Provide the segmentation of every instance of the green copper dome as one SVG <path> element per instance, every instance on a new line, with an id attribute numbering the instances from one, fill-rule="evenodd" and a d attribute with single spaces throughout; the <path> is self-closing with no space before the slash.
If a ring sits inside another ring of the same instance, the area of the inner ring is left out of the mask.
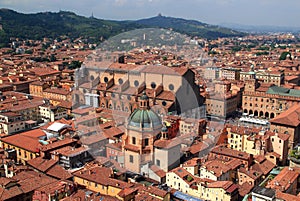
<path id="1" fill-rule="evenodd" d="M 159 127 L 163 126 L 162 125 L 160 117 L 154 112 L 151 110 L 150 109 L 146 110 L 136 109 L 131 115 L 128 120 L 128 126 L 132 127 L 130 128 L 142 129 L 147 128 L 151 129 Z"/>

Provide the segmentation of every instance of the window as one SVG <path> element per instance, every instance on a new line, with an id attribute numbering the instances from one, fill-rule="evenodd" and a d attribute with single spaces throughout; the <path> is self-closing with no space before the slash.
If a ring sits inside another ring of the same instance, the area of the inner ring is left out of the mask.
<path id="1" fill-rule="evenodd" d="M 156 161 L 156 165 L 159 166 L 160 166 L 160 160 L 157 159 Z"/>
<path id="2" fill-rule="evenodd" d="M 137 87 L 139 86 L 139 81 L 135 80 L 134 82 L 134 86 Z"/>
<path id="3" fill-rule="evenodd" d="M 136 144 L 136 138 L 134 137 L 132 137 L 132 144 Z"/>
<path id="4" fill-rule="evenodd" d="M 129 159 L 130 163 L 133 163 L 133 156 L 131 155 L 130 154 Z"/>
<path id="5" fill-rule="evenodd" d="M 152 89 L 156 88 L 156 83 L 154 82 L 151 83 L 151 87 Z"/>
<path id="6" fill-rule="evenodd" d="M 120 85 L 123 84 L 123 79 L 120 78 L 118 81 Z"/>
<path id="7" fill-rule="evenodd" d="M 172 90 L 170 91 L 174 90 L 174 85 L 173 84 L 169 84 L 169 90 Z"/>
<path id="8" fill-rule="evenodd" d="M 149 145 L 149 139 L 147 137 L 144 142 L 146 147 L 147 146 Z"/>

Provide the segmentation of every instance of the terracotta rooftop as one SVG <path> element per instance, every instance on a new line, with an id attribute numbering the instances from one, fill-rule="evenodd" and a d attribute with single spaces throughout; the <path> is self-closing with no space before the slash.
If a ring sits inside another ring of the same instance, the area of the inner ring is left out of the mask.
<path id="1" fill-rule="evenodd" d="M 262 176 L 263 174 L 262 172 L 252 169 L 247 169 L 243 167 L 242 167 L 237 171 L 240 172 L 246 175 L 255 180 L 256 180 Z"/>
<path id="2" fill-rule="evenodd" d="M 225 190 L 226 192 L 231 193 L 238 189 L 238 186 L 231 181 L 217 181 L 213 182 L 209 183 L 208 182 L 207 187 L 212 188 L 221 188 Z"/>
<path id="3" fill-rule="evenodd" d="M 137 194 L 134 199 L 136 201 L 161 201 L 161 199 L 150 196 L 146 193 L 139 193 L 141 194 Z"/>
<path id="4" fill-rule="evenodd" d="M 27 160 L 28 165 L 42 172 L 45 172 L 59 162 L 57 161 L 52 159 L 48 160 L 49 159 L 43 159 L 42 157 L 38 157 L 33 159 L 32 159 L 28 161 Z"/>
<path id="5" fill-rule="evenodd" d="M 76 141 L 77 143 L 77 140 L 70 138 L 64 138 L 66 139 L 56 141 L 48 144 L 47 145 L 43 145 L 40 149 L 42 150 L 40 151 L 48 151 L 60 148 L 61 147 L 70 145 L 75 143 Z"/>
<path id="6" fill-rule="evenodd" d="M 287 110 L 278 115 L 274 118 L 270 120 L 270 123 L 273 124 L 277 124 L 291 126 L 296 127 L 300 125 L 300 106 L 298 103 Z"/>
<path id="7" fill-rule="evenodd" d="M 158 176 L 161 178 L 164 178 L 166 176 L 166 172 L 161 169 L 157 166 L 155 165 L 151 165 L 150 169 Z"/>
<path id="8" fill-rule="evenodd" d="M 55 194 L 55 191 L 64 191 L 66 186 L 71 185 L 75 185 L 70 181 L 56 181 L 52 183 L 50 183 L 37 189 L 36 190 L 36 191 L 43 192 L 47 194 Z"/>
<path id="9" fill-rule="evenodd" d="M 54 182 L 57 181 L 57 180 L 42 174 L 38 173 L 34 171 L 24 171 L 19 173 L 15 176 L 12 178 L 18 180 L 18 184 L 20 184 L 21 188 L 24 193 L 28 193 L 33 191 L 41 187 Z"/>
<path id="10" fill-rule="evenodd" d="M 266 187 L 269 188 L 270 188 L 284 192 L 295 182 L 297 182 L 298 176 L 299 178 L 300 171 L 299 169 L 293 168 L 285 167 L 274 179 L 269 182 L 268 183 Z"/>
<path id="11" fill-rule="evenodd" d="M 175 173 L 178 176 L 182 179 L 189 185 L 190 185 L 196 182 L 197 181 L 202 180 L 195 177 L 190 173 L 188 171 L 181 167 L 176 167 L 178 168 L 173 169 L 167 173 L 167 174 L 171 172 Z M 192 178 L 189 182 L 187 179 L 187 177 Z"/>
<path id="12" fill-rule="evenodd" d="M 118 198 L 106 195 L 100 194 L 99 193 L 88 190 L 79 189 L 77 192 L 68 197 L 61 199 L 61 201 L 93 201 L 103 199 L 103 201 L 119 201 L 119 199 Z M 89 196 L 86 195 L 88 194 Z"/>
<path id="13" fill-rule="evenodd" d="M 132 194 L 136 193 L 137 189 L 135 188 L 124 188 L 126 189 L 122 189 L 118 194 L 119 197 L 124 198 L 129 195 Z"/>
<path id="14" fill-rule="evenodd" d="M 239 194 L 243 197 L 249 193 L 250 193 L 250 192 L 253 188 L 255 186 L 251 185 L 249 184 L 251 183 L 245 182 L 241 185 L 239 185 Z"/>
<path id="15" fill-rule="evenodd" d="M 46 134 L 40 129 L 36 129 L 34 130 L 28 131 L 23 133 L 5 137 L 1 139 L 1 141 L 14 146 L 27 150 L 31 152 L 38 153 L 41 146 L 41 145 L 39 142 L 39 136 L 43 136 Z"/>
<path id="16" fill-rule="evenodd" d="M 64 180 L 72 178 L 72 174 L 70 173 L 61 166 L 57 164 L 53 166 L 45 173 L 50 176 L 58 179 L 62 179 Z"/>
<path id="17" fill-rule="evenodd" d="M 78 148 L 75 148 L 71 146 L 65 146 L 63 147 L 50 152 L 52 154 L 59 154 L 63 156 L 65 156 L 72 157 L 88 151 L 88 148 L 82 146 Z"/>
<path id="18" fill-rule="evenodd" d="M 280 191 L 276 191 L 276 198 L 284 201 L 300 201 L 300 197 L 299 196 L 291 195 L 293 194 L 284 193 Z"/>
<path id="19" fill-rule="evenodd" d="M 98 167 L 94 167 L 87 170 L 82 170 L 76 171 L 76 172 L 72 174 L 77 177 L 103 185 L 107 186 L 111 186 L 116 187 L 121 189 L 126 188 L 128 188 L 132 186 L 132 184 L 127 183 L 123 181 L 111 178 L 111 176 L 113 173 L 111 169 L 109 168 L 104 167 L 100 167 L 96 166 Z"/>
<path id="20" fill-rule="evenodd" d="M 210 172 L 214 172 L 212 173 L 217 177 L 219 177 L 227 172 L 231 170 L 230 166 L 226 165 L 224 162 L 217 160 L 211 160 L 213 161 L 209 161 L 201 165 L 201 168 L 203 168 Z"/>
<path id="21" fill-rule="evenodd" d="M 199 164 L 200 164 L 201 159 L 199 158 L 193 158 L 187 161 L 183 164 L 183 167 L 193 167 L 198 165 Z"/>
<path id="22" fill-rule="evenodd" d="M 213 148 L 211 152 L 217 154 L 228 156 L 235 158 L 241 159 L 244 160 L 248 160 L 250 158 L 250 154 L 243 152 L 235 150 L 230 149 L 223 145 L 218 145 L 220 146 L 216 146 L 214 149 Z"/>

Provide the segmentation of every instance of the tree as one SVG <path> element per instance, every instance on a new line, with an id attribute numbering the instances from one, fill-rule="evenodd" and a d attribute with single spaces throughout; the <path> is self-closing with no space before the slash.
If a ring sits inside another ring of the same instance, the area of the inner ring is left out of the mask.
<path id="1" fill-rule="evenodd" d="M 76 61 L 72 61 L 70 65 L 68 67 L 69 69 L 73 69 L 80 68 L 82 63 L 82 62 L 75 60 Z"/>
<path id="2" fill-rule="evenodd" d="M 279 60 L 286 60 L 286 59 L 288 56 L 289 54 L 289 59 L 291 59 L 291 53 L 289 52 L 282 52 L 280 56 Z"/>
<path id="3" fill-rule="evenodd" d="M 54 54 L 51 54 L 50 58 L 50 62 L 52 62 L 56 61 L 56 58 Z"/>

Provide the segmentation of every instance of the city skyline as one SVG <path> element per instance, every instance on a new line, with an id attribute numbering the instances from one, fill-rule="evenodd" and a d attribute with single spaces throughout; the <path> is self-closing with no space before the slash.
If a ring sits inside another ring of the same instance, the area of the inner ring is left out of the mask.
<path id="1" fill-rule="evenodd" d="M 155 0 L 103 0 L 99 1 L 93 0 L 83 1 L 78 1 L 74 2 L 69 0 L 61 1 L 56 0 L 52 1 L 22 0 L 0 0 L 0 8 L 7 8 L 26 13 L 47 12 L 45 11 L 57 12 L 61 10 L 74 12 L 77 14 L 89 17 L 93 14 L 94 17 L 101 19 L 124 20 L 132 20 L 146 18 L 155 16 L 160 13 L 165 16 L 177 17 L 196 20 L 210 24 L 217 24 L 230 23 L 244 25 L 256 25 L 261 26 L 266 25 L 271 26 L 300 27 L 300 22 L 296 21 L 300 16 L 296 9 L 300 6 L 300 2 L 293 0 L 284 3 L 278 0 L 265 0 L 261 1 L 255 0 L 251 1 L 241 0 L 197 0 L 177 1 L 165 0 L 161 1 Z"/>

